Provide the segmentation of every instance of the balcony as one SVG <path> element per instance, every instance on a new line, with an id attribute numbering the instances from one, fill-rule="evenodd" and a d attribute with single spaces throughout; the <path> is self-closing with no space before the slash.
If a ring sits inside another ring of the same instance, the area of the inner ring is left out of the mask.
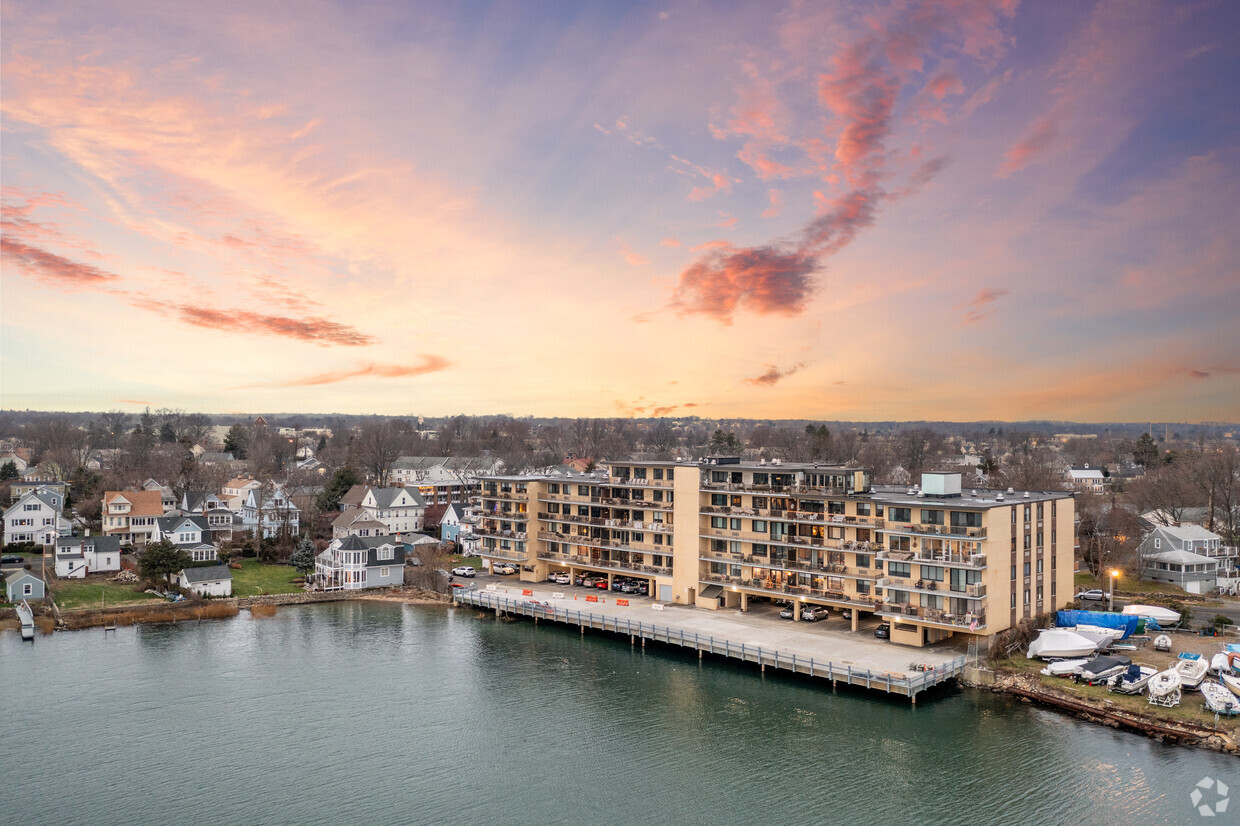
<path id="1" fill-rule="evenodd" d="M 827 600 L 872 611 L 876 603 L 872 598 L 866 595 L 835 590 L 813 588 L 804 586 L 784 585 L 775 585 L 769 588 L 763 580 L 750 579 L 713 574 L 701 574 L 698 580 L 703 584 L 719 584 L 735 586 L 757 594 L 785 597 Z"/>
<path id="2" fill-rule="evenodd" d="M 525 511 L 520 512 L 510 511 L 494 511 L 482 510 L 479 515 L 483 518 L 495 520 L 520 521 L 528 521 L 529 517 L 529 513 Z"/>
<path id="3" fill-rule="evenodd" d="M 871 569 L 855 567 L 840 563 L 800 561 L 783 558 L 771 558 L 760 556 L 726 553 L 716 553 L 704 552 L 699 555 L 700 561 L 749 566 L 758 569 L 812 574 L 816 576 L 838 576 L 856 579 L 872 579 L 877 573 Z"/>
<path id="4" fill-rule="evenodd" d="M 560 534 L 546 530 L 538 532 L 538 538 L 542 540 L 603 549 L 645 554 L 672 555 L 672 549 L 670 545 L 655 545 L 647 543 L 627 543 L 583 535 L 569 534 Z"/>
<path id="5" fill-rule="evenodd" d="M 972 527 L 937 525 L 925 525 L 909 523 L 899 523 L 887 520 L 885 529 L 888 533 L 933 536 L 939 536 L 958 539 L 982 539 L 987 537 L 987 529 L 983 527 Z"/>
<path id="6" fill-rule="evenodd" d="M 484 524 L 476 527 L 475 530 L 476 534 L 481 537 L 492 537 L 508 539 L 520 541 L 524 541 L 528 538 L 528 534 L 524 531 L 502 530 L 495 527 Z"/>
<path id="7" fill-rule="evenodd" d="M 477 550 L 477 555 L 483 558 L 500 559 L 515 562 L 524 562 L 528 561 L 528 557 L 526 553 L 522 553 L 492 549 L 488 549 L 484 547 Z"/>
<path id="8" fill-rule="evenodd" d="M 582 555 L 543 552 L 538 554 L 539 559 L 554 564 L 628 573 L 661 576 L 669 576 L 673 573 L 671 567 L 650 566 L 639 563 L 604 560 Z"/>
<path id="9" fill-rule="evenodd" d="M 881 616 L 898 620 L 915 620 L 922 623 L 956 629 L 978 631 L 986 629 L 985 612 L 970 612 L 962 614 L 952 614 L 939 609 L 932 609 L 909 605 L 902 605 L 882 603 L 877 606 L 876 612 Z"/>
<path id="10" fill-rule="evenodd" d="M 671 489 L 674 487 L 673 480 L 667 479 L 659 480 L 647 478 L 646 479 L 613 477 L 603 484 L 615 487 L 636 488 L 650 488 Z"/>
<path id="11" fill-rule="evenodd" d="M 945 552 L 932 553 L 928 552 L 885 550 L 879 550 L 876 555 L 877 559 L 885 561 L 908 562 L 930 565 L 964 567 L 975 569 L 983 569 L 986 565 L 986 554 L 965 554 Z"/>
<path id="12" fill-rule="evenodd" d="M 986 586 L 981 583 L 966 585 L 963 591 L 951 588 L 949 583 L 930 580 L 893 577 L 883 577 L 877 580 L 876 585 L 883 588 L 960 599 L 983 599 L 986 595 Z"/>
<path id="13" fill-rule="evenodd" d="M 495 499 L 507 501 L 527 501 L 528 497 L 528 492 L 498 491 L 489 491 L 483 488 L 478 495 L 483 499 Z"/>

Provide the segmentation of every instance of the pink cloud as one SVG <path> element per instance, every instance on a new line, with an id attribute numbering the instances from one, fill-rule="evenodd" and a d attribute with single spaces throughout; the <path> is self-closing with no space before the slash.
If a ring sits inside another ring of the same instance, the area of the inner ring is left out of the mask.
<path id="1" fill-rule="evenodd" d="M 782 210 L 782 191 L 772 188 L 767 191 L 770 206 L 765 210 L 761 214 L 763 218 L 773 218 L 778 216 Z"/>
<path id="2" fill-rule="evenodd" d="M 173 312 L 185 323 L 199 327 L 237 333 L 244 333 L 276 336 L 313 343 L 323 346 L 362 346 L 375 343 L 375 338 L 347 325 L 319 317 L 307 316 L 298 318 L 270 315 L 235 309 L 216 309 L 187 304 L 174 304 L 166 302 L 136 299 L 133 304 L 148 309 L 160 309 Z"/>
<path id="3" fill-rule="evenodd" d="M 783 379 L 794 374 L 805 367 L 805 363 L 801 362 L 796 364 L 789 368 L 781 370 L 774 365 L 766 364 L 767 370 L 758 376 L 744 379 L 744 383 L 754 386 L 767 387 L 773 386 Z"/>
<path id="4" fill-rule="evenodd" d="M 729 325 L 734 314 L 742 309 L 761 315 L 773 314 L 796 315 L 802 311 L 813 289 L 814 283 L 812 276 L 816 263 L 814 259 L 798 252 L 784 253 L 770 247 L 747 249 L 729 248 L 725 250 L 714 250 L 701 257 L 681 273 L 671 306 L 683 314 L 703 314 Z"/>
<path id="5" fill-rule="evenodd" d="M 1043 153 L 1054 141 L 1057 131 L 1055 122 L 1049 118 L 1043 118 L 1035 126 L 1031 135 L 1009 149 L 1005 156 L 1005 160 L 996 173 L 998 177 L 1005 178 L 1026 166 L 1039 155 Z"/>
<path id="6" fill-rule="evenodd" d="M 71 290 L 100 287 L 120 280 L 119 276 L 90 265 L 65 258 L 43 249 L 25 244 L 13 237 L 0 237 L 0 253 L 10 264 L 45 283 Z"/>
<path id="7" fill-rule="evenodd" d="M 350 370 L 345 370 L 326 372 L 275 384 L 247 385 L 246 389 L 261 386 L 284 387 L 308 387 L 339 383 L 356 378 L 370 376 L 386 378 L 403 378 L 414 377 L 444 370 L 452 364 L 449 360 L 437 355 L 423 355 L 421 365 L 387 365 L 372 363 Z"/>
<path id="8" fill-rule="evenodd" d="M 994 312 L 993 304 L 1003 297 L 1009 294 L 1009 290 L 1001 288 L 982 288 L 971 300 L 957 304 L 956 308 L 965 310 L 961 324 L 970 324 L 978 322 L 990 315 Z"/>
<path id="9" fill-rule="evenodd" d="M 665 237 L 660 241 L 660 245 L 665 247 L 676 248 L 681 246 L 681 242 L 677 239 L 670 237 Z"/>

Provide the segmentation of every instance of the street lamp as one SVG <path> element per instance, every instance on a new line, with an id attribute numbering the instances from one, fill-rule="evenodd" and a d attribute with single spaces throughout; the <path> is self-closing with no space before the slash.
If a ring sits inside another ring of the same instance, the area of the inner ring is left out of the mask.
<path id="1" fill-rule="evenodd" d="M 1113 612 L 1114 608 L 1113 604 L 1116 582 L 1121 572 L 1115 568 L 1110 571 L 1110 587 L 1108 595 L 1108 610 Z"/>

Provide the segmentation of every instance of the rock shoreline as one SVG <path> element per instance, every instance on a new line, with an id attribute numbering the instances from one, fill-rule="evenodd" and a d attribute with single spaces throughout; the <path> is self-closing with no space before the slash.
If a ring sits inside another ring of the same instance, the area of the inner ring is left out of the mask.
<path id="1" fill-rule="evenodd" d="M 1074 716 L 1084 721 L 1143 734 L 1160 742 L 1199 747 L 1233 755 L 1240 754 L 1240 742 L 1235 733 L 1215 729 L 1185 721 L 1173 721 L 1147 714 L 1108 706 L 1090 698 L 1073 697 L 1045 685 L 1033 675 L 996 670 L 983 672 L 985 679 L 961 680 L 961 684 L 980 690 L 1009 695 L 1023 702 L 1049 707 Z"/>

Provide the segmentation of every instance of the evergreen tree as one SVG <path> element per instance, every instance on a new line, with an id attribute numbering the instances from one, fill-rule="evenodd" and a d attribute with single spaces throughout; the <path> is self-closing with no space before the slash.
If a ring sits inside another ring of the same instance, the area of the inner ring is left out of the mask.
<path id="1" fill-rule="evenodd" d="M 0 466 L 0 480 L 7 480 L 19 478 L 20 474 L 13 460 L 9 460 Z"/>
<path id="2" fill-rule="evenodd" d="M 1157 445 L 1148 432 L 1140 436 L 1134 449 L 1134 461 L 1139 465 L 1147 469 L 1151 468 L 1157 464 L 1159 456 L 1159 450 Z"/>
<path id="3" fill-rule="evenodd" d="M 139 571 L 144 578 L 153 581 L 171 582 L 171 576 L 192 563 L 192 559 L 186 551 L 179 549 L 166 539 L 159 542 L 148 544 L 140 553 L 138 561 Z"/>
<path id="4" fill-rule="evenodd" d="M 290 564 L 301 573 L 308 573 L 314 569 L 316 552 L 314 543 L 309 535 L 305 535 L 297 545 L 290 559 Z"/>
<path id="5" fill-rule="evenodd" d="M 353 485 L 360 484 L 362 480 L 351 467 L 345 466 L 337 470 L 316 499 L 316 504 L 321 511 L 332 511 L 338 508 L 341 499 Z"/>
<path id="6" fill-rule="evenodd" d="M 239 424 L 234 424 L 229 430 L 225 437 L 224 444 L 225 450 L 233 454 L 236 459 L 246 459 L 248 444 L 248 434 L 243 426 Z"/>

